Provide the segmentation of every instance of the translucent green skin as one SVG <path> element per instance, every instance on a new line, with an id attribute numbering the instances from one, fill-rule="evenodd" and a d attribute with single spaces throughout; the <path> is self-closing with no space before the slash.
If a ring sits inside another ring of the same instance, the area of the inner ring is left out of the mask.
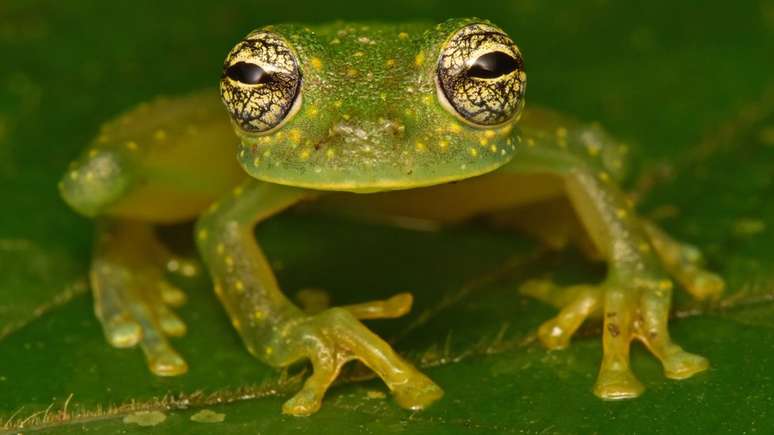
<path id="1" fill-rule="evenodd" d="M 184 373 L 187 366 L 165 337 L 183 334 L 186 326 L 167 307 L 182 302 L 181 292 L 164 281 L 164 267 L 192 271 L 182 260 L 171 257 L 153 235 L 153 224 L 197 219 L 196 240 L 218 296 L 249 351 L 264 362 L 279 367 L 308 358 L 315 369 L 302 390 L 285 404 L 284 412 L 302 416 L 316 411 L 343 363 L 360 358 L 386 382 L 401 406 L 420 410 L 442 396 L 440 388 L 395 353 L 390 346 L 363 326 L 358 319 L 403 316 L 411 306 L 411 295 L 402 294 L 390 299 L 307 314 L 286 299 L 251 231 L 256 224 L 302 201 L 315 201 L 324 208 L 453 222 L 490 213 L 558 248 L 572 242 L 608 264 L 608 278 L 601 284 L 560 288 L 546 281 L 525 283 L 521 291 L 560 307 L 561 312 L 538 329 L 541 341 L 549 348 L 563 348 L 586 317 L 603 317 L 604 356 L 594 394 L 605 399 L 636 397 L 644 389 L 628 368 L 629 341 L 639 339 L 663 362 L 667 377 L 683 379 L 709 367 L 706 359 L 686 352 L 670 340 L 667 327 L 673 277 L 697 298 L 714 297 L 723 290 L 723 280 L 700 267 L 697 249 L 674 241 L 651 223 L 638 218 L 629 201 L 614 185 L 624 166 L 626 147 L 614 141 L 597 126 L 581 124 L 546 110 L 528 109 L 525 115 L 490 129 L 473 126 L 448 110 L 439 98 L 434 73 L 440 49 L 451 33 L 478 19 L 457 19 L 434 26 L 413 24 L 337 23 L 321 26 L 279 25 L 270 27 L 293 47 L 304 77 L 299 108 L 287 121 L 266 135 L 251 135 L 234 128 L 240 139 L 237 165 L 233 158 L 233 132 L 214 91 L 152 102 L 107 123 L 91 148 L 72 166 L 59 185 L 64 199 L 79 213 L 100 218 L 91 276 L 96 311 L 110 343 L 120 348 L 140 344 L 154 373 L 167 376 Z"/>

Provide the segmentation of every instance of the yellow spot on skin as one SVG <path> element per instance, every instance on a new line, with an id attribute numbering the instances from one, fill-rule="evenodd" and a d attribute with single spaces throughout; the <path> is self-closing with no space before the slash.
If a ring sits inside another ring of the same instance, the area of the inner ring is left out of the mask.
<path id="1" fill-rule="evenodd" d="M 433 97 L 429 95 L 425 95 L 422 99 L 424 104 L 427 105 L 428 105 L 432 104 L 433 100 Z"/>
<path id="2" fill-rule="evenodd" d="M 594 143 L 592 144 L 586 144 L 586 149 L 588 154 L 593 157 L 598 155 L 602 147 L 598 144 Z"/>
<path id="3" fill-rule="evenodd" d="M 323 64 L 321 60 L 317 57 L 313 57 L 310 59 L 310 63 L 314 69 L 319 70 L 321 70 L 323 68 Z"/>
<path id="4" fill-rule="evenodd" d="M 288 136 L 292 142 L 296 143 L 296 144 L 300 143 L 302 134 L 298 128 L 293 128 L 295 129 L 290 130 L 288 134 Z"/>
<path id="5" fill-rule="evenodd" d="M 273 348 L 271 347 L 266 347 L 265 352 L 265 353 L 267 356 L 272 354 L 273 352 Z"/>
<path id="6" fill-rule="evenodd" d="M 425 60 L 425 55 L 423 51 L 422 51 L 418 53 L 415 58 L 415 65 L 418 66 L 422 66 Z"/>
<path id="7" fill-rule="evenodd" d="M 669 280 L 662 280 L 658 282 L 659 288 L 659 289 L 664 290 L 668 290 L 672 289 L 673 285 L 673 283 Z"/>
<path id="8" fill-rule="evenodd" d="M 395 66 L 396 62 L 396 60 L 391 58 L 386 61 L 386 65 L 389 67 L 391 67 Z"/>
<path id="9" fill-rule="evenodd" d="M 224 258 L 224 262 L 227 267 L 228 271 L 232 271 L 234 266 L 234 260 L 232 256 L 227 256 Z"/>
<path id="10" fill-rule="evenodd" d="M 353 57 L 361 57 L 365 54 L 361 51 L 356 51 L 358 52 L 353 53 Z"/>
<path id="11" fill-rule="evenodd" d="M 126 143 L 126 148 L 131 151 L 136 151 L 139 147 L 137 143 L 133 141 L 130 141 Z"/>
<path id="12" fill-rule="evenodd" d="M 426 145 L 423 143 L 418 141 L 415 145 L 415 148 L 417 152 L 424 152 L 426 149 Z"/>
<path id="13" fill-rule="evenodd" d="M 449 126 L 449 131 L 453 133 L 458 133 L 462 130 L 459 124 L 455 123 L 451 123 Z"/>
<path id="14" fill-rule="evenodd" d="M 154 138 L 155 140 L 160 142 L 166 140 L 167 136 L 167 134 L 165 130 L 159 129 L 154 132 Z"/>
<path id="15" fill-rule="evenodd" d="M 261 158 L 257 157 L 253 160 L 253 166 L 257 166 L 256 167 L 260 165 L 260 159 Z"/>
<path id="16" fill-rule="evenodd" d="M 479 144 L 483 147 L 486 147 L 484 146 L 488 145 L 488 139 L 486 138 L 482 138 L 479 140 Z"/>
<path id="17" fill-rule="evenodd" d="M 239 330 L 241 326 L 241 322 L 237 319 L 232 319 L 232 324 L 235 329 Z"/>
<path id="18" fill-rule="evenodd" d="M 348 114 L 343 114 L 342 117 L 346 120 L 348 120 L 352 117 Z"/>
<path id="19" fill-rule="evenodd" d="M 334 107 L 339 108 L 343 105 L 342 101 L 338 100 L 334 102 Z"/>
<path id="20" fill-rule="evenodd" d="M 498 148 L 494 145 L 491 145 L 490 147 L 490 151 L 495 152 L 497 152 Z"/>
<path id="21" fill-rule="evenodd" d="M 233 195 L 237 197 L 242 195 L 244 188 L 241 186 L 237 186 L 232 190 Z"/>
<path id="22" fill-rule="evenodd" d="M 333 149 L 328 149 L 326 152 L 326 154 L 327 158 L 331 159 L 332 158 L 335 156 L 335 153 Z"/>
<path id="23" fill-rule="evenodd" d="M 380 93 L 380 98 L 382 101 L 386 101 L 387 97 L 387 93 L 383 92 Z"/>
<path id="24" fill-rule="evenodd" d="M 526 142 L 529 147 L 534 147 L 536 144 L 533 138 L 528 138 Z"/>
<path id="25" fill-rule="evenodd" d="M 448 148 L 449 144 L 447 141 L 441 140 L 438 142 L 438 146 L 441 150 L 445 150 Z"/>
<path id="26" fill-rule="evenodd" d="M 477 157 L 478 153 L 478 151 L 474 148 L 470 147 L 472 148 L 469 148 L 469 154 L 473 157 Z"/>
<path id="27" fill-rule="evenodd" d="M 299 152 L 299 157 L 301 160 L 305 160 L 309 158 L 310 154 L 310 150 L 305 148 Z"/>
<path id="28" fill-rule="evenodd" d="M 265 317 L 265 313 L 263 311 L 259 310 L 256 309 L 253 314 L 254 319 L 256 320 L 260 320 L 264 318 Z"/>
<path id="29" fill-rule="evenodd" d="M 409 37 L 408 33 L 404 32 L 400 32 L 398 36 L 400 40 L 401 39 L 407 39 Z"/>
<path id="30" fill-rule="evenodd" d="M 206 229 L 202 229 L 197 232 L 197 237 L 200 241 L 204 241 L 207 240 L 208 236 L 208 233 Z"/>
<path id="31" fill-rule="evenodd" d="M 484 137 L 488 139 L 494 138 L 496 136 L 496 132 L 493 130 L 486 130 L 484 133 Z"/>
<path id="32" fill-rule="evenodd" d="M 620 219 L 622 219 L 626 217 L 627 215 L 627 211 L 623 209 L 617 209 L 616 212 L 616 216 Z"/>
<path id="33" fill-rule="evenodd" d="M 223 255 L 223 254 L 225 251 L 225 247 L 223 243 L 219 243 L 216 247 L 216 253 L 219 255 Z"/>
<path id="34" fill-rule="evenodd" d="M 315 117 L 319 112 L 318 108 L 315 106 L 310 106 L 308 110 L 308 115 L 311 117 Z"/>
<path id="35" fill-rule="evenodd" d="M 243 293 L 245 289 L 244 284 L 241 280 L 236 280 L 234 284 L 234 288 L 237 293 Z"/>
<path id="36" fill-rule="evenodd" d="M 599 179 L 605 182 L 609 181 L 610 178 L 608 173 L 603 171 L 598 174 Z"/>
<path id="37" fill-rule="evenodd" d="M 354 77 L 358 75 L 358 70 L 354 68 L 348 68 L 346 72 L 346 75 L 349 77 Z"/>

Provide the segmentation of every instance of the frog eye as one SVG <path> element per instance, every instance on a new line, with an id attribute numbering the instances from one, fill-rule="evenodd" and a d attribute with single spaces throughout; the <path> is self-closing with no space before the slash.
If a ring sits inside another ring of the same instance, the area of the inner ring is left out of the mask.
<path id="1" fill-rule="evenodd" d="M 522 57 L 518 48 L 508 35 L 498 28 L 488 24 L 470 24 L 457 31 L 446 41 L 441 50 L 437 68 L 437 83 L 439 100 L 446 109 L 470 123 L 480 126 L 489 126 L 501 124 L 514 118 L 523 109 L 526 78 Z"/>
<path id="2" fill-rule="evenodd" d="M 277 127 L 290 119 L 300 105 L 300 93 L 301 75 L 295 54 L 284 39 L 272 32 L 261 30 L 252 33 L 236 45 L 227 56 L 220 83 L 221 97 L 232 119 L 246 133 L 264 133 Z"/>

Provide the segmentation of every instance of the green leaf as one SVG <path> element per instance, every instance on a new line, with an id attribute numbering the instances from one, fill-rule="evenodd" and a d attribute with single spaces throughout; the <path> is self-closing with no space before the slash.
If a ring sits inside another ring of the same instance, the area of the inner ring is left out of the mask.
<path id="1" fill-rule="evenodd" d="M 367 8 L 357 2 L 296 1 L 292 7 L 276 2 L 189 2 L 185 5 L 144 1 L 108 3 L 96 1 L 6 0 L 0 7 L 0 363 L 0 430 L 63 433 L 97 432 L 268 433 L 440 433 L 766 433 L 773 427 L 774 380 L 770 372 L 774 361 L 774 91 L 770 77 L 774 62 L 774 7 L 768 2 L 652 2 L 640 4 L 604 2 L 539 2 L 399 1 Z M 368 323 L 445 389 L 445 398 L 425 412 L 411 413 L 397 407 L 382 384 L 354 366 L 330 392 L 320 413 L 308 418 L 282 417 L 279 407 L 305 376 L 303 365 L 278 373 L 247 355 L 204 277 L 178 282 L 191 297 L 181 314 L 189 326 L 189 335 L 173 342 L 192 366 L 184 377 L 160 378 L 149 374 L 140 351 L 109 348 L 93 315 L 86 280 L 92 224 L 68 210 L 58 197 L 55 184 L 69 161 L 96 134 L 99 124 L 137 103 L 162 94 L 179 94 L 215 84 L 224 53 L 253 27 L 277 21 L 324 21 L 336 19 L 435 20 L 464 15 L 488 16 L 511 33 L 525 53 L 530 79 L 529 102 L 555 107 L 587 121 L 597 121 L 632 145 L 633 175 L 628 185 L 640 201 L 640 212 L 657 220 L 676 237 L 696 243 L 728 284 L 727 296 L 712 304 L 698 304 L 679 292 L 671 328 L 676 339 L 688 349 L 709 357 L 712 369 L 680 383 L 665 379 L 656 360 L 638 346 L 632 353 L 633 368 L 648 389 L 640 399 L 605 403 L 590 394 L 602 352 L 597 325 L 586 326 L 568 350 L 549 353 L 534 342 L 536 327 L 556 311 L 516 293 L 517 284 L 548 270 L 567 282 L 597 281 L 604 271 L 575 252 L 549 253 L 517 234 L 502 233 L 473 224 L 440 232 L 418 231 L 322 216 L 289 214 L 262 225 L 256 233 L 289 295 L 310 287 L 326 289 L 335 304 L 358 302 L 412 290 L 417 298 L 413 314 L 401 319 Z"/>

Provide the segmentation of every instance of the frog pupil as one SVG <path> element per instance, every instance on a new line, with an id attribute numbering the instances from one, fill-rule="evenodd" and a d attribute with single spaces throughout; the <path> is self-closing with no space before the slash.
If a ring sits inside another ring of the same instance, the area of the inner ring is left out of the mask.
<path id="1" fill-rule="evenodd" d="M 227 68 L 225 75 L 230 78 L 241 83 L 254 85 L 255 84 L 266 83 L 269 79 L 269 74 L 264 71 L 260 66 L 251 63 L 241 62 L 237 62 Z"/>
<path id="2" fill-rule="evenodd" d="M 498 51 L 494 51 L 478 57 L 468 69 L 467 74 L 469 77 L 482 78 L 494 78 L 509 74 L 519 67 L 517 61 L 511 56 L 505 53 Z"/>

